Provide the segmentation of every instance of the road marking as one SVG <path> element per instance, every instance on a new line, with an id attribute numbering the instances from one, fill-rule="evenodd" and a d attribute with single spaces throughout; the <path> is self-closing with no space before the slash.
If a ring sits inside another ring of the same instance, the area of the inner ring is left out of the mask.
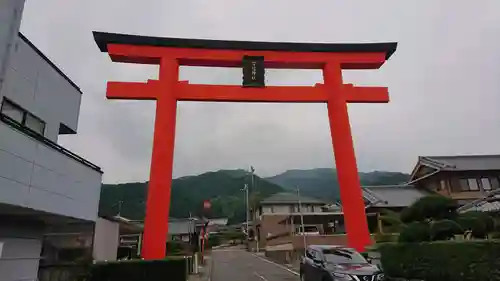
<path id="1" fill-rule="evenodd" d="M 267 281 L 268 281 L 266 278 L 256 272 L 253 272 L 254 274 L 255 275 L 262 279 L 262 280 Z"/>
<path id="2" fill-rule="evenodd" d="M 252 253 L 252 255 L 264 261 L 274 265 L 291 273 L 298 276 L 301 275 L 295 271 L 292 270 L 288 268 L 287 267 L 277 263 L 269 260 L 265 258 L 264 258 Z"/>

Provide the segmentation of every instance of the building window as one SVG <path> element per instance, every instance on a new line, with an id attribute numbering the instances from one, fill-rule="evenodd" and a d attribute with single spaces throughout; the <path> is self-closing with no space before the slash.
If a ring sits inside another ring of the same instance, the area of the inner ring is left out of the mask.
<path id="1" fill-rule="evenodd" d="M 460 179 L 458 185 L 461 188 L 454 188 L 453 191 L 459 191 L 457 192 L 462 191 L 468 191 L 470 189 L 469 185 L 469 181 L 466 179 Z"/>
<path id="2" fill-rule="evenodd" d="M 41 135 L 44 135 L 45 127 L 45 122 L 9 100 L 4 98 L 0 109 L 0 113 L 3 117 L 7 117 L 7 118 L 32 131 Z"/>
<path id="3" fill-rule="evenodd" d="M 491 187 L 493 190 L 498 189 L 500 189 L 500 182 L 498 178 L 494 177 L 495 178 L 490 178 L 490 181 Z"/>
<path id="4" fill-rule="evenodd" d="M 25 119 L 25 123 L 24 125 L 29 129 L 38 133 L 39 134 L 43 135 L 45 128 L 45 123 L 39 118 L 29 113 L 27 113 Z"/>
<path id="5" fill-rule="evenodd" d="M 21 108 L 5 99 L 4 99 L 1 106 L 1 110 L 0 111 L 2 115 L 7 117 L 20 124 L 22 124 L 24 120 L 24 112 Z"/>
<path id="6" fill-rule="evenodd" d="M 468 179 L 469 189 L 471 191 L 479 191 L 479 187 L 477 179 Z"/>
<path id="7" fill-rule="evenodd" d="M 483 190 L 486 191 L 491 191 L 492 187 L 488 178 L 481 178 L 481 185 Z"/>

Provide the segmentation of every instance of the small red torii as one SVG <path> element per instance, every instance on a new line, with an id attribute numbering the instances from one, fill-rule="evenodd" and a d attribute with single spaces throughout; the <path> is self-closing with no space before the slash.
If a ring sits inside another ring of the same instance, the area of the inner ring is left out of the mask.
<path id="1" fill-rule="evenodd" d="M 165 38 L 98 32 L 94 32 L 94 38 L 101 51 L 108 53 L 113 62 L 117 62 L 159 65 L 159 79 L 143 82 L 107 82 L 107 99 L 157 100 L 153 145 L 142 252 L 144 259 L 161 259 L 165 257 L 165 243 L 167 238 L 172 178 L 177 101 L 259 102 L 326 103 L 327 107 L 337 172 L 349 246 L 361 251 L 372 243 L 368 227 L 364 202 L 360 185 L 347 108 L 347 103 L 389 103 L 388 89 L 384 87 L 357 87 L 350 84 L 342 84 L 342 69 L 379 69 L 396 50 L 397 43 L 341 44 L 306 43 L 278 43 Z M 187 82 L 178 80 L 179 65 L 192 66 L 221 67 L 243 67 L 243 86 L 223 85 L 194 85 Z M 324 83 L 313 86 L 264 86 L 264 68 L 311 69 L 323 69 Z"/>

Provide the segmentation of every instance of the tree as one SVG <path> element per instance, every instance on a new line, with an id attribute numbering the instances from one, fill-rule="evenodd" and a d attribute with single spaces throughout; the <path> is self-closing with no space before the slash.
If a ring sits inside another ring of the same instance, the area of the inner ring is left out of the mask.
<path id="1" fill-rule="evenodd" d="M 401 219 L 400 214 L 391 210 L 385 209 L 383 209 L 379 218 L 383 223 L 385 225 L 389 227 L 387 228 L 383 228 L 388 230 L 388 232 L 401 232 L 405 226 L 405 223 L 401 221 Z"/>
<path id="2" fill-rule="evenodd" d="M 450 220 L 438 220 L 440 221 L 435 221 L 430 224 L 430 237 L 432 241 L 443 240 L 448 240 L 453 238 L 458 234 L 462 234 L 463 232 L 462 228 L 461 227 L 457 222 Z"/>
<path id="3" fill-rule="evenodd" d="M 402 211 L 399 217 L 399 222 L 397 215 L 386 213 L 383 217 L 384 221 L 388 222 L 402 229 L 399 242 L 412 242 L 446 240 L 453 238 L 458 234 L 465 234 L 470 233 L 473 238 L 478 238 L 483 239 L 488 237 L 488 234 L 495 230 L 495 221 L 488 213 L 475 211 L 461 214 L 457 214 L 457 205 L 454 199 L 438 195 L 432 195 L 420 199 Z"/>
<path id="4" fill-rule="evenodd" d="M 425 222 L 420 222 L 416 221 L 410 223 L 406 226 L 404 228 L 400 234 L 398 240 L 398 242 L 412 243 L 417 242 L 431 241 L 431 237 L 429 224 Z"/>
<path id="5" fill-rule="evenodd" d="M 473 238 L 483 239 L 487 238 L 488 234 L 495 230 L 495 223 L 492 217 L 488 213 L 484 212 L 475 211 L 471 211 L 462 214 L 458 217 L 457 221 L 463 230 L 471 234 Z"/>
<path id="6" fill-rule="evenodd" d="M 445 219 L 455 219 L 457 216 L 457 210 L 458 206 L 455 200 L 450 198 L 439 195 L 432 195 L 423 197 L 418 200 L 410 206 L 402 211 L 401 216 L 401 220 L 406 223 L 417 221 L 423 222 L 424 221 L 429 221 Z"/>
<path id="7" fill-rule="evenodd" d="M 462 233 L 462 227 L 453 220 L 457 218 L 457 204 L 453 199 L 438 195 L 432 195 L 421 198 L 411 205 L 403 210 L 400 215 L 400 220 L 402 224 L 398 224 L 402 230 L 399 239 L 400 242 L 417 242 L 441 240 L 447 240 L 454 237 L 454 235 Z M 394 219 L 392 223 L 397 223 Z"/>

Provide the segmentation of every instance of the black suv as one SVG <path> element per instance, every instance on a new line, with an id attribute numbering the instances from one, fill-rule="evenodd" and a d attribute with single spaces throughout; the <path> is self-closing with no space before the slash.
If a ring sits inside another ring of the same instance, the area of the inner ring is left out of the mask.
<path id="1" fill-rule="evenodd" d="M 309 245 L 306 250 L 305 255 L 302 259 L 300 266 L 300 273 L 301 281 L 382 281 L 385 279 L 382 271 L 376 266 L 369 263 L 360 253 L 353 249 L 339 246 L 319 245 Z"/>

